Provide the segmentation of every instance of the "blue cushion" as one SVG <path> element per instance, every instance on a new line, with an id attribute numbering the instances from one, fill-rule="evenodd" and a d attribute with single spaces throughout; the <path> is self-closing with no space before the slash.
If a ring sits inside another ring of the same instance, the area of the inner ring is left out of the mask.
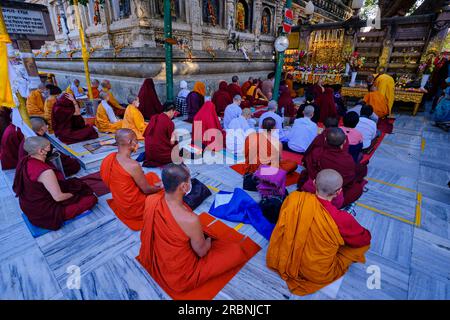
<path id="1" fill-rule="evenodd" d="M 52 231 L 52 230 L 41 228 L 33 225 L 29 220 L 27 216 L 23 213 L 22 212 L 22 217 L 24 221 L 31 233 L 34 238 L 40 237 L 41 236 Z M 68 224 L 89 214 L 93 212 L 89 210 L 85 212 L 70 220 L 64 221 L 63 226 Z"/>

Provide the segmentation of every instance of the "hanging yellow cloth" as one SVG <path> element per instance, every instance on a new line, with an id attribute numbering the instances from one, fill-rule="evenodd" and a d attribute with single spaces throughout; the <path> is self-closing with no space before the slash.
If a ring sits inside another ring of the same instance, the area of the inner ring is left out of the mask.
<path id="1" fill-rule="evenodd" d="M 15 105 L 12 93 L 11 86 L 9 78 L 8 65 L 8 61 L 7 48 L 6 44 L 11 42 L 10 38 L 9 38 L 8 34 L 0 34 L 0 106 L 3 106 L 11 108 L 15 107 Z"/>

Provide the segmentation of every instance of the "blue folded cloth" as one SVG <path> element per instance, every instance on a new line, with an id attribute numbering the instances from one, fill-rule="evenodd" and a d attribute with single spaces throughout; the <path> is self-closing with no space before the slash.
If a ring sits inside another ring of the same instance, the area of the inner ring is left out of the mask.
<path id="1" fill-rule="evenodd" d="M 218 218 L 235 222 L 241 222 L 245 224 L 250 224 L 263 236 L 268 240 L 270 240 L 271 235 L 275 226 L 275 224 L 270 223 L 263 215 L 258 203 L 252 198 L 242 189 L 237 188 L 232 192 L 219 191 L 219 194 L 234 194 L 229 202 L 229 203 L 221 205 L 216 208 L 214 201 L 209 211 L 210 214 Z"/>
<path id="2" fill-rule="evenodd" d="M 23 213 L 22 212 L 22 217 L 24 221 L 31 233 L 34 238 L 37 238 L 54 230 L 52 230 L 46 229 L 35 226 L 30 222 L 27 216 Z M 63 226 L 68 224 L 89 214 L 93 212 L 89 210 L 85 212 L 70 220 L 64 221 Z"/>

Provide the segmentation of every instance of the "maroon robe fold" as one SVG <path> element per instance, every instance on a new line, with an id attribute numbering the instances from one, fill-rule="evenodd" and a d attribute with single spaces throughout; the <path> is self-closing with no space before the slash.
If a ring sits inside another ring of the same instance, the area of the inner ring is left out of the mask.
<path id="1" fill-rule="evenodd" d="M 239 95 L 242 97 L 243 97 L 242 89 L 241 88 L 238 84 L 232 83 L 231 82 L 228 86 L 228 92 L 233 100 L 234 96 Z"/>
<path id="2" fill-rule="evenodd" d="M 63 143 L 70 144 L 97 138 L 99 137 L 95 129 L 90 125 L 86 125 L 82 115 L 74 115 L 75 108 L 70 100 L 63 96 L 58 99 L 53 108 L 52 113 L 52 126 L 55 134 Z"/>
<path id="3" fill-rule="evenodd" d="M 200 94 L 194 91 L 193 91 L 188 94 L 188 95 L 186 99 L 188 115 L 188 117 L 187 121 L 191 123 L 192 123 L 194 117 L 203 105 L 205 100 L 204 98 L 205 97 Z"/>
<path id="4" fill-rule="evenodd" d="M 90 209 L 96 204 L 97 200 L 90 187 L 79 179 L 75 178 L 64 180 L 63 174 L 50 165 L 46 163 L 28 156 L 22 159 L 18 164 L 14 180 L 13 189 L 19 199 L 20 207 L 33 225 L 50 230 L 55 230 L 59 229 L 67 218 L 66 208 L 77 204 L 82 204 L 84 211 Z M 72 193 L 74 196 L 62 202 L 56 202 L 42 183 L 31 180 L 31 175 L 35 177 L 39 177 L 41 173 L 49 169 L 54 170 L 56 175 L 62 192 L 67 193 Z"/>
<path id="5" fill-rule="evenodd" d="M 3 134 L 1 141 L 1 160 L 2 170 L 6 170 L 15 169 L 18 163 L 19 155 L 19 147 L 21 143 L 24 139 L 24 137 L 20 129 L 15 126 L 11 123 L 6 129 Z"/>
<path id="6" fill-rule="evenodd" d="M 6 107 L 0 107 L 0 142 L 4 132 L 11 122 L 11 109 Z M 1 143 L 0 145 L 0 153 L 1 151 Z"/>
<path id="7" fill-rule="evenodd" d="M 297 112 L 295 108 L 294 102 L 293 102 L 289 88 L 286 86 L 281 86 L 280 89 L 280 96 L 278 102 L 278 107 L 280 111 L 282 107 L 283 109 L 284 107 L 284 116 L 292 118 L 295 117 Z"/>
<path id="8" fill-rule="evenodd" d="M 71 176 L 75 174 L 80 170 L 80 166 L 79 162 L 75 159 L 65 154 L 60 152 L 62 167 L 63 165 L 64 172 L 66 176 Z M 22 140 L 21 145 L 20 143 L 18 154 L 19 162 L 25 157 L 29 156 L 28 155 L 24 148 L 24 144 L 25 140 Z"/>
<path id="9" fill-rule="evenodd" d="M 319 172 L 324 169 L 333 169 L 340 173 L 343 179 L 344 206 L 354 202 L 362 195 L 363 189 L 367 181 L 364 179 L 367 174 L 367 166 L 362 164 L 356 164 L 348 151 L 337 147 L 333 147 L 326 144 L 323 146 L 312 149 L 303 159 L 307 176 L 310 180 L 314 180 Z"/>
<path id="10" fill-rule="evenodd" d="M 144 133 L 145 143 L 145 158 L 143 166 L 148 167 L 157 167 L 172 163 L 172 158 L 171 156 L 173 147 L 177 144 L 172 144 L 171 140 L 175 127 L 173 121 L 164 113 L 152 117 Z"/>
<path id="11" fill-rule="evenodd" d="M 327 117 L 332 117 L 337 118 L 338 116 L 336 105 L 334 98 L 334 91 L 330 88 L 326 88 L 322 91 L 321 86 L 315 85 L 312 89 L 313 95 L 314 93 L 315 103 L 320 107 L 320 115 L 319 122 L 324 123 Z"/>
<path id="12" fill-rule="evenodd" d="M 227 84 L 225 81 L 221 81 L 219 85 L 219 90 L 215 92 L 212 98 L 212 102 L 213 102 L 216 108 L 217 115 L 221 117 L 224 115 L 225 108 L 233 102 L 232 98 L 228 92 L 227 89 Z"/>
<path id="13" fill-rule="evenodd" d="M 138 94 L 139 100 L 139 106 L 138 108 L 141 112 L 146 120 L 149 120 L 153 115 L 163 113 L 163 106 L 160 101 L 157 95 L 154 84 L 153 79 L 149 78 L 145 79 L 140 89 Z"/>

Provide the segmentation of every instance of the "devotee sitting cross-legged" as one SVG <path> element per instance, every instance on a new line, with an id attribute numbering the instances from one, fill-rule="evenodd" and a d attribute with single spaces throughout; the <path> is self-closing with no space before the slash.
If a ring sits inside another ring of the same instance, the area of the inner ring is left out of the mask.
<path id="1" fill-rule="evenodd" d="M 80 166 L 79 162 L 75 159 L 62 153 L 59 153 L 63 169 L 66 176 L 71 176 L 75 174 L 80 170 Z M 38 136 L 44 137 L 48 130 L 48 126 L 45 121 L 41 118 L 30 118 L 31 128 L 36 134 Z M 25 139 L 24 141 L 23 139 L 19 147 L 19 161 L 28 155 L 24 148 Z M 48 154 L 50 157 L 53 153 L 53 149 L 51 145 L 51 150 Z"/>
<path id="2" fill-rule="evenodd" d="M 96 115 L 95 124 L 99 132 L 110 133 L 115 133 L 118 129 L 122 128 L 123 121 L 118 119 L 113 109 L 110 104 L 110 94 L 106 92 L 101 92 L 100 95 L 101 102 L 98 106 Z"/>
<path id="3" fill-rule="evenodd" d="M 118 116 L 122 117 L 125 111 L 125 108 L 121 105 L 112 92 L 112 86 L 110 82 L 111 81 L 104 79 L 101 83 L 102 88 L 102 92 L 105 92 L 109 94 L 109 102 L 108 100 L 109 105 L 113 108 L 115 114 Z"/>
<path id="4" fill-rule="evenodd" d="M 20 207 L 33 225 L 43 228 L 52 230 L 56 230 L 60 228 L 65 220 L 69 220 L 92 208 L 97 202 L 97 198 L 93 193 L 89 186 L 79 179 L 73 178 L 65 180 L 63 174 L 50 164 L 46 162 L 47 155 L 51 150 L 50 142 L 46 138 L 38 136 L 26 138 L 24 149 L 30 155 L 23 158 L 18 164 L 14 180 L 13 189 L 16 195 L 19 199 Z"/>
<path id="5" fill-rule="evenodd" d="M 85 93 L 84 89 L 80 86 L 80 82 L 78 79 L 74 79 L 72 83 L 66 88 L 65 92 L 69 94 L 70 94 L 76 98 L 78 98 L 84 95 Z"/>
<path id="6" fill-rule="evenodd" d="M 308 106 L 303 110 L 304 117 L 302 118 L 296 119 L 288 135 L 288 141 L 283 143 L 283 148 L 288 151 L 303 154 L 307 149 L 312 142 L 316 138 L 318 131 L 318 126 L 311 120 L 314 114 L 314 106 Z"/>
<path id="7" fill-rule="evenodd" d="M 231 121 L 226 131 L 226 149 L 234 154 L 243 155 L 244 153 L 245 140 L 248 135 L 256 131 L 249 125 L 249 120 L 252 115 L 250 108 L 246 108 L 242 110 L 242 115 L 232 120 Z"/>
<path id="8" fill-rule="evenodd" d="M 371 85 L 369 89 L 369 93 L 365 94 L 364 101 L 367 105 L 371 105 L 373 109 L 373 111 L 377 116 L 379 118 L 383 118 L 389 115 L 389 110 L 388 101 L 386 97 L 378 91 L 378 89 L 375 85 Z"/>
<path id="9" fill-rule="evenodd" d="M 45 87 L 49 90 L 49 95 L 45 101 L 44 106 L 44 115 L 43 117 L 49 126 L 48 128 L 50 133 L 53 133 L 52 122 L 52 111 L 55 104 L 57 100 L 57 98 L 62 92 L 60 88 L 56 86 L 49 84 Z"/>
<path id="10" fill-rule="evenodd" d="M 1 162 L 2 170 L 6 170 L 15 169 L 18 163 L 19 157 L 19 149 L 20 145 L 24 138 L 24 137 L 20 129 L 11 123 L 6 127 L 6 128 L 2 135 L 1 142 Z"/>
<path id="11" fill-rule="evenodd" d="M 219 84 L 219 89 L 213 94 L 212 101 L 215 105 L 217 114 L 219 117 L 223 117 L 224 113 L 226 107 L 232 103 L 232 98 L 228 92 L 227 88 L 229 87 L 225 81 L 221 81 Z"/>
<path id="12" fill-rule="evenodd" d="M 311 294 L 339 279 L 345 274 L 352 263 L 365 263 L 365 254 L 370 247 L 371 237 L 370 232 L 359 224 L 351 214 L 337 209 L 330 203 L 342 190 L 343 179 L 336 170 L 326 169 L 319 172 L 315 179 L 315 193 L 295 192 L 290 194 L 284 202 L 276 225 L 271 236 L 266 258 L 267 266 L 277 272 L 286 281 L 290 291 L 298 295 L 306 295 Z"/>
<path id="13" fill-rule="evenodd" d="M 87 140 L 98 138 L 98 134 L 92 125 L 87 125 L 81 115 L 81 112 L 78 103 L 72 95 L 66 93 L 60 96 L 54 106 L 52 112 L 52 126 L 56 136 L 58 138 L 63 142 L 67 144 L 71 144 Z"/>
<path id="14" fill-rule="evenodd" d="M 145 140 L 143 135 L 145 131 L 147 124 L 144 120 L 144 118 L 141 112 L 138 108 L 139 108 L 140 102 L 138 96 L 132 94 L 128 96 L 128 105 L 125 112 L 123 121 L 122 128 L 127 128 L 133 130 L 139 140 Z"/>
<path id="15" fill-rule="evenodd" d="M 108 204 L 118 217 L 122 221 L 131 229 L 136 231 L 142 229 L 144 206 L 147 195 L 161 191 L 161 185 L 159 177 L 153 172 L 145 174 L 137 161 L 131 158 L 131 154 L 137 150 L 138 146 L 138 141 L 134 132 L 129 129 L 121 129 L 116 132 L 115 138 L 118 145 L 118 151 L 107 156 L 103 161 L 100 168 L 100 175 L 105 183 L 111 191 L 112 195 L 112 199 L 108 200 Z"/>
<path id="16" fill-rule="evenodd" d="M 28 97 L 26 102 L 26 106 L 29 116 L 39 116 L 43 117 L 44 115 L 44 103 L 46 98 L 46 94 L 48 91 L 44 83 L 40 83 L 37 89 L 31 91 Z"/>
<path id="17" fill-rule="evenodd" d="M 342 208 L 356 201 L 362 195 L 364 186 L 368 182 L 364 179 L 367 174 L 367 166 L 359 163 L 355 163 L 351 155 L 344 148 L 346 141 L 346 136 L 342 129 L 338 128 L 328 128 L 326 135 L 326 144 L 321 147 L 316 147 L 309 152 L 304 156 L 303 161 L 308 179 L 305 183 L 303 179 L 304 171 L 299 179 L 298 190 L 313 192 L 314 190 L 312 182 L 320 171 L 324 169 L 333 169 L 340 173 L 343 179 L 343 194 L 341 199 L 336 198 L 334 201 L 335 207 Z"/>
<path id="18" fill-rule="evenodd" d="M 286 160 L 281 160 L 281 156 L 283 148 L 281 143 L 278 138 L 276 125 L 276 121 L 270 117 L 265 119 L 262 124 L 262 130 L 251 134 L 245 139 L 245 173 L 255 173 L 261 165 L 268 165 L 274 167 L 278 167 L 290 173 L 297 169 L 297 162 Z"/>
<path id="19" fill-rule="evenodd" d="M 374 121 L 370 119 L 371 114 L 372 116 L 373 110 L 370 105 L 364 105 L 361 109 L 359 121 L 355 129 L 361 133 L 363 137 L 363 152 L 367 152 L 373 146 L 377 139 L 380 133 L 377 129 L 377 125 Z"/>
<path id="20" fill-rule="evenodd" d="M 178 142 L 176 140 L 176 135 L 174 134 L 175 126 L 172 120 L 176 112 L 176 108 L 174 104 L 167 101 L 163 106 L 164 112 L 160 114 L 152 116 L 144 133 L 145 143 L 145 158 L 143 166 L 146 167 L 159 167 L 179 160 Z M 172 154 L 176 158 L 172 159 Z"/>
<path id="21" fill-rule="evenodd" d="M 100 84 L 99 80 L 95 79 L 92 82 L 92 90 L 93 98 L 95 99 L 99 99 L 100 92 L 99 89 Z"/>
<path id="22" fill-rule="evenodd" d="M 263 113 L 259 119 L 259 127 L 262 128 L 262 125 L 265 119 L 270 117 L 270 118 L 274 119 L 276 123 L 276 127 L 279 139 L 282 141 L 286 141 L 286 137 L 284 133 L 283 126 L 284 119 L 276 113 L 276 112 L 278 108 L 278 103 L 273 100 L 268 103 L 268 107 L 266 112 Z"/>
<path id="23" fill-rule="evenodd" d="M 247 260 L 247 253 L 238 242 L 222 240 L 212 232 L 204 230 L 198 216 L 183 202 L 183 198 L 192 189 L 190 173 L 185 165 L 168 164 L 162 171 L 162 180 L 165 192 L 160 193 L 147 197 L 144 214 L 144 225 L 141 234 L 141 247 L 137 259 L 159 285 L 170 295 L 189 292 L 206 283 L 210 280 L 220 276 L 242 265 Z"/>
<path id="24" fill-rule="evenodd" d="M 239 117 L 242 113 L 242 109 L 240 106 L 242 100 L 241 96 L 237 95 L 233 97 L 233 103 L 227 106 L 224 113 L 223 124 L 224 129 L 228 129 L 230 124 L 232 120 Z"/>
<path id="25" fill-rule="evenodd" d="M 355 111 L 351 111 L 346 113 L 343 119 L 343 125 L 341 128 L 347 136 L 349 143 L 349 152 L 352 156 L 355 162 L 359 162 L 362 158 L 363 140 L 363 134 L 355 127 L 358 125 L 360 117 Z"/>

